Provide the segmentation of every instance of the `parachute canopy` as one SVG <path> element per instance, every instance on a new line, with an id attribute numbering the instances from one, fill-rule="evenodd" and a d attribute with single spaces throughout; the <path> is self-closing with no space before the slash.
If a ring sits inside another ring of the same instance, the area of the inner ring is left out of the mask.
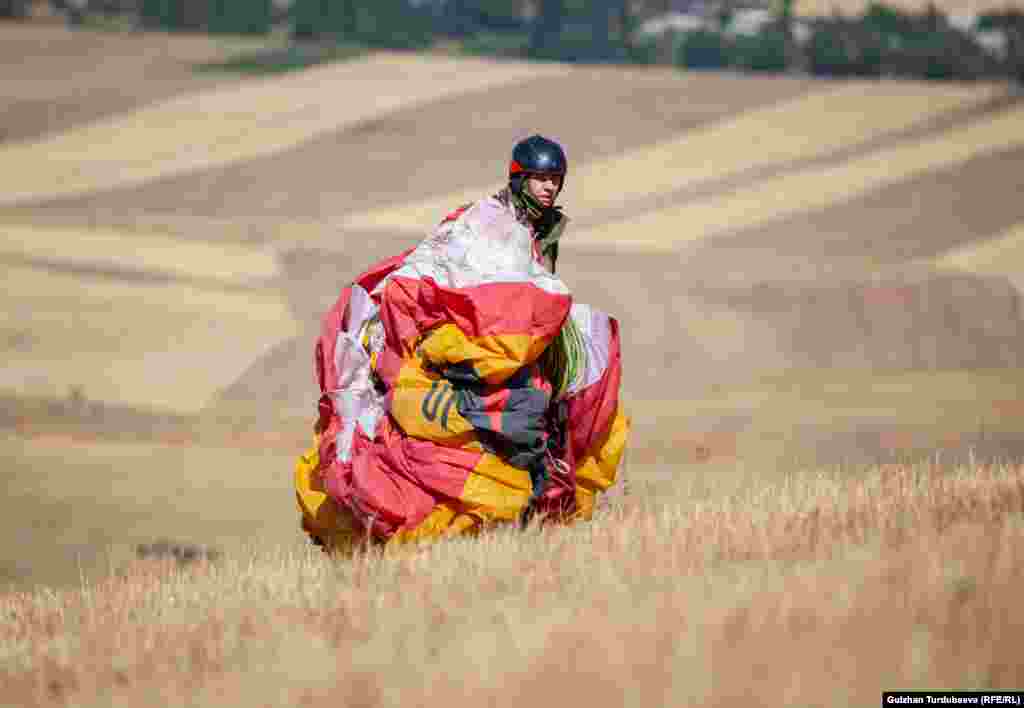
<path id="1" fill-rule="evenodd" d="M 391 544 L 477 530 L 491 523 L 519 520 L 527 509 L 563 521 L 591 517 L 597 496 L 614 485 L 629 426 L 619 401 L 621 367 L 618 322 L 585 304 L 574 303 L 566 285 L 537 260 L 532 234 L 498 198 L 488 198 L 453 213 L 420 246 L 373 266 L 346 288 L 324 318 L 314 354 L 321 395 L 314 447 L 297 463 L 295 484 L 304 530 L 329 549 L 340 549 L 366 537 Z"/>

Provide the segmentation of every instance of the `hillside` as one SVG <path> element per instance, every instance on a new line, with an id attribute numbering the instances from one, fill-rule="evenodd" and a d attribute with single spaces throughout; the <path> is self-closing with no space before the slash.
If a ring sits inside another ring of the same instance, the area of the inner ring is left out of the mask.
<path id="1" fill-rule="evenodd" d="M 103 549 L 116 542 L 121 555 L 158 534 L 230 545 L 260 532 L 273 539 L 294 534 L 289 462 L 308 441 L 316 397 L 310 361 L 319 315 L 357 270 L 416 241 L 445 210 L 500 184 L 511 143 L 532 131 L 550 134 L 566 144 L 572 165 L 564 200 L 572 219 L 559 270 L 579 298 L 619 316 L 625 333 L 626 393 L 635 422 L 630 475 L 708 475 L 756 467 L 767 477 L 796 463 L 875 462 L 943 450 L 947 458 L 1021 455 L 1024 339 L 1018 261 L 1024 212 L 1017 179 L 1024 150 L 1024 102 L 1007 85 L 829 81 L 606 67 L 576 67 L 386 53 L 279 77 L 243 79 L 191 70 L 233 50 L 209 39 L 2 27 L 0 50 L 22 58 L 17 74 L 0 76 L 0 90 L 8 98 L 0 149 L 0 252 L 5 274 L 2 374 L 5 475 L 12 490 L 0 560 L 9 583 L 78 582 L 79 572 L 104 573 Z M 182 517 L 154 501 L 145 522 L 112 512 L 108 501 L 113 478 L 125 499 L 156 498 L 199 511 Z M 29 562 L 18 532 L 29 524 L 42 529 Z M 260 449 L 267 452 L 258 462 L 231 462 Z M 224 480 L 213 487 L 201 482 L 209 473 Z M 230 506 L 230 523 L 211 518 Z"/>

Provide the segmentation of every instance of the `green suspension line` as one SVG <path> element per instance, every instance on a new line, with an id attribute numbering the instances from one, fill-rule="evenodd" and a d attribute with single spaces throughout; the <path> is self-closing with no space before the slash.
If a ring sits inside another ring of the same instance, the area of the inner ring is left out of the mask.
<path id="1" fill-rule="evenodd" d="M 569 315 L 556 337 L 545 351 L 540 360 L 542 370 L 554 388 L 553 394 L 557 398 L 564 396 L 568 389 L 578 378 L 587 365 L 587 353 L 583 337 L 573 318 Z"/>

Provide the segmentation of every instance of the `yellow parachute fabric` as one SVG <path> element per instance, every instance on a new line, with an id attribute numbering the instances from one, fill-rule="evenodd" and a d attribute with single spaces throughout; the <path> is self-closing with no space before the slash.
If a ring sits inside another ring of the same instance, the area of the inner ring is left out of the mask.
<path id="1" fill-rule="evenodd" d="M 429 515 L 415 527 L 399 530 L 385 544 L 390 548 L 410 543 L 475 532 L 491 523 L 515 521 L 526 506 L 532 489 L 527 471 L 511 467 L 496 456 L 486 455 L 467 480 L 460 499 L 438 503 Z M 311 449 L 297 459 L 294 481 L 297 502 L 302 518 L 302 528 L 330 553 L 348 553 L 368 539 L 348 509 L 337 504 L 324 490 L 319 475 L 318 438 Z M 574 517 L 563 521 L 592 519 L 598 495 L 606 491 L 615 483 L 630 427 L 629 418 L 619 409 L 607 435 L 577 466 L 575 496 L 577 507 Z"/>
<path id="2" fill-rule="evenodd" d="M 343 552 L 352 550 L 362 539 L 363 533 L 350 512 L 336 503 L 332 498 L 325 493 L 319 471 L 319 436 L 315 437 L 312 448 L 298 458 L 295 468 L 294 483 L 296 498 L 302 520 L 302 528 L 311 537 L 319 541 L 327 552 Z"/>

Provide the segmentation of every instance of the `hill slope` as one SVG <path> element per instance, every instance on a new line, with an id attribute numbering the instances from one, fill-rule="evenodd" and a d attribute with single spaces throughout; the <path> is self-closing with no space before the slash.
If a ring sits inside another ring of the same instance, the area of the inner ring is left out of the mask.
<path id="1" fill-rule="evenodd" d="M 821 81 L 602 67 L 568 67 L 385 53 L 300 74 L 253 81 L 193 74 L 186 68 L 226 50 L 199 38 L 57 32 L 51 42 L 20 42 L 17 50 L 37 57 L 20 76 L 0 76 L 0 92 L 12 98 L 0 162 L 15 166 L 0 175 L 0 254 L 6 281 L 0 330 L 6 470 L 21 486 L 18 519 L 49 518 L 94 550 L 123 532 L 100 491 L 61 496 L 62 466 L 17 442 L 28 439 L 129 475 L 139 473 L 139 454 L 119 445 L 151 446 L 151 474 L 182 480 L 178 507 L 245 509 L 229 529 L 212 521 L 209 533 L 220 540 L 243 537 L 291 515 L 287 460 L 307 441 L 317 395 L 309 362 L 320 315 L 349 277 L 372 262 L 416 241 L 447 209 L 499 185 L 512 141 L 537 131 L 564 141 L 573 162 L 564 198 L 573 221 L 558 270 L 578 297 L 620 317 L 625 335 L 626 394 L 636 422 L 631 475 L 654 475 L 767 474 L 792 462 L 874 461 L 944 448 L 949 455 L 1021 454 L 1024 334 L 1015 262 L 1024 206 L 1017 193 L 1023 115 L 1019 96 L 1004 85 Z M 4 560 L 12 582 L 78 578 L 70 543 L 41 543 L 31 564 L 11 545 Z M 280 468 L 281 494 L 245 490 L 250 449 L 268 449 L 267 469 Z M 48 90 L 75 105 L 45 121 L 39 97 Z M 199 466 L 232 481 L 223 491 L 193 485 Z M 181 519 L 156 507 L 154 528 L 173 530 Z M 197 448 L 195 459 L 159 452 L 183 440 Z M 89 79 L 64 68 L 86 56 L 97 68 Z M 59 511 L 71 504 L 96 541 Z M 126 55 L 142 50 L 148 70 L 127 66 Z M 240 451 L 237 467 L 222 461 L 232 448 Z"/>

